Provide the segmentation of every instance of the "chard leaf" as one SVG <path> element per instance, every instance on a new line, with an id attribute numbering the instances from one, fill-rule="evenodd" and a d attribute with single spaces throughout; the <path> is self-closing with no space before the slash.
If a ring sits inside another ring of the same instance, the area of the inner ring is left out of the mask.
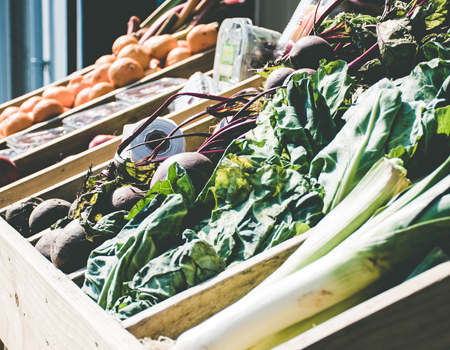
<path id="1" fill-rule="evenodd" d="M 427 79 L 429 83 L 427 87 L 428 93 L 428 99 L 425 99 L 426 104 L 421 117 L 421 126 L 423 131 L 423 135 L 419 140 L 416 150 L 412 157 L 408 162 L 407 166 L 408 172 L 412 178 L 420 177 L 430 172 L 445 160 L 450 153 L 450 140 L 447 134 L 449 129 L 448 122 L 448 109 L 447 107 L 450 103 L 450 92 L 449 87 L 450 81 L 450 77 L 445 77 L 438 71 L 440 67 L 436 66 L 436 72 L 432 71 L 427 74 L 429 78 L 433 77 L 435 82 L 431 83 L 432 79 Z M 439 82 L 442 83 L 440 87 L 433 85 Z M 434 60 L 429 62 L 431 63 L 440 60 Z M 435 88 L 440 88 L 437 92 Z M 434 93 L 434 98 L 430 99 Z"/>
<path id="2" fill-rule="evenodd" d="M 309 164 L 307 158 L 312 159 L 313 153 L 310 142 L 294 108 L 287 105 L 286 92 L 282 89 L 278 89 L 276 94 L 273 99 L 269 101 L 264 105 L 257 122 L 258 126 L 246 134 L 245 141 L 236 141 L 230 145 L 227 152 L 246 157 L 248 159 L 260 164 L 265 162 L 273 156 L 281 157 L 285 162 L 303 169 L 304 174 L 308 171 Z"/>
<path id="3" fill-rule="evenodd" d="M 402 103 L 401 107 L 396 117 L 387 143 L 386 152 L 389 158 L 401 158 L 406 163 L 413 155 L 420 139 L 423 135 L 423 129 L 421 121 L 422 112 L 426 104 L 419 100 L 418 102 Z"/>
<path id="4" fill-rule="evenodd" d="M 125 225 L 117 236 L 107 241 L 93 251 L 89 257 L 83 291 L 105 309 L 110 309 L 115 305 L 116 301 L 126 293 L 125 282 L 131 281 L 139 269 L 155 257 L 166 251 L 179 243 L 181 226 L 190 206 L 192 206 L 193 197 L 189 195 L 190 191 L 183 186 L 178 185 L 178 181 L 183 181 L 187 173 L 175 163 L 169 169 L 169 184 L 165 182 L 154 186 L 145 205 L 139 212 L 135 213 L 129 222 Z M 188 185 L 192 185 L 189 180 Z"/>
<path id="5" fill-rule="evenodd" d="M 294 170 L 282 168 L 281 163 L 266 164 L 262 166 L 255 166 L 242 158 L 229 153 L 219 164 L 212 179 L 208 185 L 208 195 L 204 193 L 199 196 L 199 204 L 210 208 L 214 205 L 210 218 L 206 225 L 200 228 L 198 236 L 211 244 L 219 255 L 228 265 L 242 261 L 267 248 L 281 241 L 303 232 L 311 226 L 315 225 L 321 217 L 322 201 L 322 193 L 319 188 L 315 190 L 315 182 L 309 180 Z"/>
<path id="6" fill-rule="evenodd" d="M 110 238 L 116 236 L 122 229 L 128 221 L 126 218 L 127 211 L 117 211 L 104 216 L 97 222 L 94 225 L 88 221 L 81 221 L 80 223 L 85 230 L 88 239 L 92 241 L 93 238 L 97 236 L 110 236 Z"/>
<path id="7" fill-rule="evenodd" d="M 400 18 L 402 19 L 390 20 L 378 23 L 378 44 L 384 65 L 388 70 L 389 75 L 393 77 L 399 77 L 408 74 L 412 69 L 418 49 L 418 45 L 411 33 L 412 28 L 409 20 L 405 18 Z"/>
<path id="8" fill-rule="evenodd" d="M 450 106 L 445 106 L 447 107 L 443 107 L 436 110 L 437 128 L 437 134 L 445 134 L 446 136 L 450 136 Z"/>
<path id="9" fill-rule="evenodd" d="M 164 194 L 166 195 L 178 193 L 182 194 L 186 201 L 189 210 L 191 209 L 195 200 L 193 186 L 191 181 L 185 170 L 176 163 L 174 163 L 169 167 L 168 174 L 168 179 L 163 181 L 158 181 L 149 191 L 144 198 L 139 201 L 130 211 L 127 217 L 129 221 L 136 215 L 158 194 Z"/>
<path id="10" fill-rule="evenodd" d="M 110 309 L 110 313 L 116 318 L 120 320 L 126 319 L 182 291 L 199 284 L 225 270 L 225 262 L 218 257 L 214 249 L 211 245 L 197 237 L 193 231 L 188 230 L 183 233 L 183 237 L 186 242 L 178 247 L 172 249 L 145 264 L 135 275 L 131 281 L 125 283 L 125 290 L 124 295 L 117 300 L 114 306 Z"/>
<path id="11" fill-rule="evenodd" d="M 428 60 L 431 60 L 435 58 L 439 58 L 445 60 L 450 60 L 450 39 L 449 41 L 442 43 L 435 41 L 428 42 L 423 45 L 421 49 L 423 53 Z"/>
<path id="12" fill-rule="evenodd" d="M 349 96 L 352 93 L 355 83 L 354 79 L 348 75 L 348 68 L 347 63 L 341 60 L 337 60 L 320 66 L 315 74 L 310 78 L 315 88 L 323 97 L 330 111 L 330 115 L 334 118 L 337 111 L 344 102 Z"/>
<path id="13" fill-rule="evenodd" d="M 321 65 L 315 74 L 308 78 L 306 75 L 298 75 L 288 83 L 287 94 L 288 105 L 294 107 L 300 123 L 304 128 L 305 133 L 308 138 L 311 149 L 307 149 L 309 160 L 331 141 L 335 136 L 338 130 L 333 118 L 339 109 L 350 95 L 355 81 L 347 75 L 347 64 L 342 61 L 336 61 L 325 65 Z"/>
<path id="14" fill-rule="evenodd" d="M 450 61 L 446 61 L 438 59 L 433 59 L 432 61 L 420 63 L 416 66 L 408 76 L 396 80 L 395 83 L 402 93 L 402 102 L 422 101 L 426 104 L 430 103 L 437 95 L 444 82 L 450 74 Z"/>
<path id="15" fill-rule="evenodd" d="M 426 9 L 426 13 L 425 24 L 427 30 L 431 30 L 442 25 L 446 21 L 448 12 L 449 2 L 448 0 L 431 0 L 433 1 L 428 1 L 423 5 Z"/>
<path id="16" fill-rule="evenodd" d="M 385 148 L 393 122 L 401 106 L 401 94 L 394 84 L 385 78 L 361 94 L 356 104 L 348 109 L 343 117 L 347 122 L 331 143 L 320 152 L 311 163 L 310 175 L 318 180 L 325 190 L 324 207 L 324 213 L 329 212 L 347 193 L 353 189 L 366 172 L 385 154 Z"/>

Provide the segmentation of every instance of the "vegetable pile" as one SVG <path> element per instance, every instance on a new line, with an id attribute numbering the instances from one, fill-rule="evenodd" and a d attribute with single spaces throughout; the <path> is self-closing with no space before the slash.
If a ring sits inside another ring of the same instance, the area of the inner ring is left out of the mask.
<path id="1" fill-rule="evenodd" d="M 315 30 L 320 37 L 312 36 L 295 44 L 289 57 L 267 65 L 260 73 L 268 78 L 265 91 L 250 89 L 229 97 L 195 94 L 191 95 L 216 101 L 214 105 L 183 122 L 187 123 L 209 114 L 222 119 L 212 134 L 187 134 L 182 137 L 208 136 L 196 153 L 184 153 L 168 159 L 158 158 L 158 152 L 176 131 L 162 139 L 150 141 L 157 144 L 152 154 L 136 163 L 121 157 L 122 150 L 176 98 L 190 93 L 175 94 L 131 136 L 119 146 L 113 163 L 98 176 L 87 177 L 83 194 L 73 203 L 73 212 L 53 225 L 52 229 L 64 229 L 78 225 L 89 241 L 99 242 L 89 255 L 83 291 L 118 320 L 123 320 L 295 236 L 311 230 L 308 237 L 283 265 L 245 297 L 184 334 L 177 341 L 174 349 L 270 349 L 347 309 L 447 259 L 450 236 L 450 96 L 448 92 L 450 77 L 447 25 L 449 4 L 446 0 L 387 3 L 382 17 L 359 16 L 345 13 L 316 23 Z M 131 197 L 117 194 L 135 187 L 142 191 L 129 203 L 110 204 L 111 198 Z"/>

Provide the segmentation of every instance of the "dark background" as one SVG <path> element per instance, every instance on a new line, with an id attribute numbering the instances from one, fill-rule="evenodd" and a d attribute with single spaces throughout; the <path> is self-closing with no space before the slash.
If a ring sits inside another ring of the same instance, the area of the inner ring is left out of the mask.
<path id="1" fill-rule="evenodd" d="M 112 46 L 115 39 L 122 35 L 126 35 L 128 19 L 132 16 L 138 16 L 143 22 L 157 7 L 156 0 L 83 0 L 83 31 L 84 35 L 83 42 L 83 65 L 86 66 L 93 64 L 100 56 L 112 53 Z M 226 18 L 233 17 L 246 17 L 254 19 L 254 0 L 247 0 L 244 4 L 232 5 L 228 6 L 227 10 L 221 12 L 217 15 L 210 18 L 209 22 L 219 21 L 219 23 Z M 69 73 L 76 71 L 76 41 L 70 39 L 69 52 Z M 76 1 L 72 0 L 68 0 L 71 6 L 69 22 L 69 35 L 73 37 L 76 33 L 76 19 L 72 14 L 76 14 Z"/>

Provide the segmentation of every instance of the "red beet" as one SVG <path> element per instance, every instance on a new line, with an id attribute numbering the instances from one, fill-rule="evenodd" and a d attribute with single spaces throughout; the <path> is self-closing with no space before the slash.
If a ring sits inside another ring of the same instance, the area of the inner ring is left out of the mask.
<path id="1" fill-rule="evenodd" d="M 214 164 L 205 156 L 195 152 L 186 152 L 184 153 L 177 154 L 168 158 L 160 164 L 153 176 L 150 184 L 150 188 L 154 186 L 159 181 L 165 180 L 167 179 L 169 167 L 175 162 L 185 169 L 195 189 L 195 195 L 197 196 L 201 191 L 213 173 L 215 168 Z"/>
<path id="2" fill-rule="evenodd" d="M 317 69 L 319 66 L 319 61 L 322 59 L 326 59 L 328 62 L 334 59 L 335 57 L 333 49 L 329 43 L 321 37 L 313 36 L 307 36 L 302 38 L 296 43 L 294 45 L 289 55 L 289 59 L 292 65 L 295 69 L 306 68 Z"/>
<path id="3" fill-rule="evenodd" d="M 92 140 L 89 145 L 89 149 L 90 149 L 99 145 L 102 143 L 103 143 L 117 137 L 118 136 L 110 135 L 96 135 Z"/>
<path id="4" fill-rule="evenodd" d="M 9 159 L 5 157 L 0 155 L 0 187 L 5 186 L 15 181 L 19 178 L 19 172 L 14 162 Z"/>

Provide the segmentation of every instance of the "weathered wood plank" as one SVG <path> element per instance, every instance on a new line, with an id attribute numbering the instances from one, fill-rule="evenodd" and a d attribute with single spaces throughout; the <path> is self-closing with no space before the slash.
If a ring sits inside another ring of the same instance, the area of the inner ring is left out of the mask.
<path id="1" fill-rule="evenodd" d="M 144 350 L 142 344 L 134 337 L 123 329 L 120 324 L 103 311 L 60 271 L 53 266 L 2 219 L 0 219 L 0 335 L 2 341 L 9 350 L 56 349 L 80 349 L 85 350 L 92 349 L 117 350 L 129 349 Z"/>
<path id="2" fill-rule="evenodd" d="M 301 349 L 314 350 L 330 349 L 337 350 L 392 350 L 397 349 L 420 350 L 427 350 L 450 349 L 450 261 L 436 267 L 369 300 L 354 307 L 275 348 L 277 350 L 297 350 Z"/>

